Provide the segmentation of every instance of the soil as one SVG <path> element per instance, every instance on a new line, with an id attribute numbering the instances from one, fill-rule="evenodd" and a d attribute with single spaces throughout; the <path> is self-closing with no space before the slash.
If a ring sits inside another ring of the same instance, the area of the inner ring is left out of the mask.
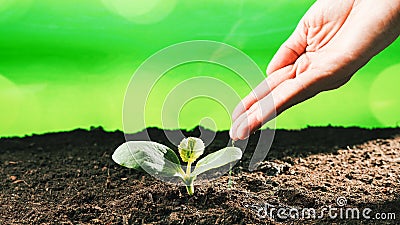
<path id="1" fill-rule="evenodd" d="M 196 186 L 194 196 L 188 196 L 184 187 L 162 182 L 143 172 L 123 168 L 112 161 L 111 156 L 116 147 L 126 141 L 122 132 L 106 132 L 100 128 L 67 132 L 28 136 L 23 138 L 0 138 L 0 224 L 332 224 L 400 224 L 400 128 L 371 130 L 358 128 L 314 127 L 298 131 L 278 130 L 267 158 L 255 171 L 249 171 L 247 167 L 259 134 L 253 135 L 242 159 L 232 170 L 232 175 L 226 175 L 200 186 Z M 267 215 L 267 209 L 276 208 L 296 209 L 313 208 L 318 212 L 330 207 L 342 210 L 357 208 L 360 212 L 360 219 L 350 218 L 344 215 L 331 218 L 326 215 L 320 218 L 297 218 Z M 206 148 L 206 153 L 227 146 L 229 139 L 228 132 L 218 132 L 214 141 Z M 163 131 L 150 127 L 149 132 L 152 140 L 169 145 Z M 197 128 L 185 134 L 198 137 L 201 128 Z M 369 220 L 361 216 L 362 210 L 371 209 Z M 392 219 L 377 220 L 376 213 Z"/>

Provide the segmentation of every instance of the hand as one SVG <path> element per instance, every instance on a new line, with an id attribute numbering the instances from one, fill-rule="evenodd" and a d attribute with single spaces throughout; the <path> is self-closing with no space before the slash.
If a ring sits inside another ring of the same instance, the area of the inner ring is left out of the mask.
<path id="1" fill-rule="evenodd" d="M 279 49 L 269 64 L 267 71 L 268 77 L 247 96 L 241 102 L 234 111 L 232 116 L 233 124 L 230 131 L 230 136 L 234 140 L 247 138 L 250 133 L 258 129 L 265 123 L 292 106 L 308 99 L 323 91 L 335 89 L 346 83 L 354 73 L 367 63 L 370 59 L 389 45 L 400 35 L 400 0 L 394 0 L 318 0 L 308 11 L 299 23 L 294 32 Z"/>

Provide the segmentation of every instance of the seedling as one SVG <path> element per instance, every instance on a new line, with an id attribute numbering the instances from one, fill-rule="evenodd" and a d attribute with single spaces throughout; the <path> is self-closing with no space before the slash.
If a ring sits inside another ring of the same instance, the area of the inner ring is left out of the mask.
<path id="1" fill-rule="evenodd" d="M 187 163 L 185 172 L 181 166 L 181 165 L 178 157 L 173 150 L 164 145 L 150 141 L 130 141 L 123 144 L 117 148 L 111 158 L 119 165 L 129 168 L 144 170 L 152 175 L 164 177 L 179 177 L 185 185 L 189 195 L 193 195 L 194 191 L 194 182 L 197 176 L 212 169 L 218 168 L 238 160 L 242 158 L 242 151 L 236 147 L 226 147 L 208 155 L 199 160 L 192 171 L 192 164 L 203 154 L 205 147 L 203 142 L 201 139 L 193 137 L 189 137 L 182 140 L 178 147 L 180 158 L 181 156 L 182 161 Z"/>

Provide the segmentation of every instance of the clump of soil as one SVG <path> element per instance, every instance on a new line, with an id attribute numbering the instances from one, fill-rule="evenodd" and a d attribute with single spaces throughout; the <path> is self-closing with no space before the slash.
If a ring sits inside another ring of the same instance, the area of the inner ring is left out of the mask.
<path id="1" fill-rule="evenodd" d="M 242 160 L 233 168 L 231 176 L 226 175 L 196 188 L 194 196 L 188 196 L 184 187 L 161 182 L 144 173 L 118 166 L 110 158 L 115 148 L 125 141 L 123 132 L 104 132 L 102 128 L 32 136 L 21 138 L 0 138 L 0 224 L 167 224 L 276 224 L 280 223 L 309 224 L 331 223 L 358 224 L 361 220 L 365 224 L 395 224 L 400 222 L 400 129 L 372 129 L 321 127 L 306 129 L 299 131 L 277 130 L 268 158 L 260 164 L 256 171 L 248 171 L 247 167 L 257 141 L 258 132 L 252 137 Z M 375 213 L 395 213 L 395 218 L 383 220 L 361 218 L 357 219 L 336 218 L 332 219 L 327 216 L 320 218 L 284 218 L 266 215 L 264 209 L 282 207 L 298 209 L 313 208 L 318 211 L 333 206 L 347 208 L 371 209 L 370 217 L 374 217 Z M 227 132 L 217 132 L 216 138 L 206 150 L 206 154 L 226 146 L 230 140 Z M 152 140 L 171 146 L 162 130 L 151 128 L 147 130 Z M 192 131 L 185 131 L 185 135 L 198 136 L 201 128 L 197 128 Z M 134 139 L 144 134 L 139 133 L 129 136 Z"/>

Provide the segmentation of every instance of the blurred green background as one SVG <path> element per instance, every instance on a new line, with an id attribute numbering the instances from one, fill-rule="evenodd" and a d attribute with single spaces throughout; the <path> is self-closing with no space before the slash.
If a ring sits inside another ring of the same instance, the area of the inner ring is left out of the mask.
<path id="1" fill-rule="evenodd" d="M 122 129 L 122 107 L 125 90 L 133 73 L 142 62 L 157 51 L 175 43 L 192 40 L 214 40 L 229 44 L 248 54 L 264 72 L 273 55 L 280 45 L 291 33 L 302 16 L 314 1 L 305 0 L 301 1 L 286 0 L 278 1 L 241 0 L 222 1 L 200 0 L 193 1 L 177 0 L 89 0 L 83 1 L 73 0 L 65 1 L 43 0 L 0 0 L 0 136 L 8 136 L 59 131 L 94 126 L 102 126 L 107 130 Z M 400 124 L 400 39 L 376 57 L 365 67 L 343 88 L 322 94 L 289 110 L 276 119 L 277 128 L 297 129 L 310 125 L 330 125 L 373 127 L 392 127 Z M 215 129 L 224 130 L 230 127 L 229 115 L 217 102 L 204 99 L 195 99 L 189 107 L 183 107 L 179 116 L 179 128 L 189 129 L 199 124 Z M 234 88 L 242 98 L 250 89 L 241 87 L 241 80 L 229 70 L 214 66 L 193 64 L 173 73 L 173 79 L 183 81 L 188 77 L 217 74 Z M 153 113 L 150 105 L 146 121 L 148 126 L 161 126 L 155 105 Z M 172 87 L 167 78 L 157 88 L 164 90 Z M 158 105 L 165 100 L 155 98 L 154 104 Z"/>

